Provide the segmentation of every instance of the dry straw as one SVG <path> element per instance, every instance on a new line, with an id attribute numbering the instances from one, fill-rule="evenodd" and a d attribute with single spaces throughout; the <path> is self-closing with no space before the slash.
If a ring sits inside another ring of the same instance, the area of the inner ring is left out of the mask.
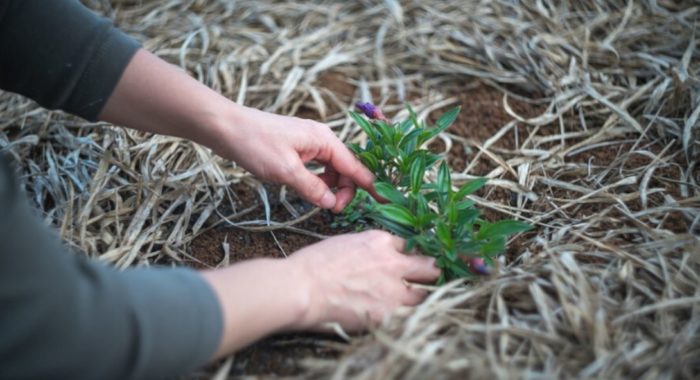
<path id="1" fill-rule="evenodd" d="M 473 161 L 453 178 L 468 180 L 479 161 L 492 164 L 490 192 L 475 199 L 484 207 L 530 220 L 538 229 L 518 239 L 518 254 L 503 260 L 497 274 L 483 281 L 450 284 L 435 291 L 425 303 L 363 337 L 355 338 L 338 359 L 308 359 L 303 377 L 368 379 L 517 378 L 699 378 L 700 370 L 699 208 L 698 167 L 700 120 L 700 53 L 697 36 L 700 7 L 694 1 L 394 1 L 372 2 L 168 1 L 93 1 L 88 4 L 109 16 L 152 51 L 187 70 L 198 79 L 240 103 L 284 114 L 312 108 L 347 141 L 361 138 L 344 113 L 354 100 L 382 102 L 388 114 L 398 110 L 407 95 L 425 118 L 434 109 L 450 106 L 477 79 L 503 92 L 503 105 L 514 119 L 488 140 L 478 141 L 447 133 L 440 136 L 447 146 L 460 145 L 477 152 Z M 122 267 L 181 261 L 190 256 L 187 244 L 204 229 L 223 222 L 253 229 L 297 228 L 294 221 L 246 221 L 250 209 L 238 204 L 229 186 L 248 177 L 244 171 L 195 144 L 82 121 L 40 108 L 22 98 L 5 93 L 0 96 L 0 147 L 16 157 L 32 200 L 67 241 L 89 255 Z M 529 101 L 544 110 L 529 119 L 509 107 L 514 99 Z M 499 148 L 499 139 L 519 133 L 515 149 Z M 507 204 L 492 196 L 498 191 L 514 192 L 516 201 Z M 344 97 L 331 84 L 351 87 L 351 97 Z M 332 70 L 336 83 L 318 79 Z M 227 360 L 218 378 L 232 365 Z M 576 160 L 588 153 L 593 159 Z"/>

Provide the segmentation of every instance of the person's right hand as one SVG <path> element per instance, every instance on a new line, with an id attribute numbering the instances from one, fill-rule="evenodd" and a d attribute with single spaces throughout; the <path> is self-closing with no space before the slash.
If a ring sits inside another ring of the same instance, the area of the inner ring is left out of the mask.
<path id="1" fill-rule="evenodd" d="M 426 293 L 403 282 L 433 283 L 440 273 L 432 258 L 401 254 L 405 241 L 386 232 L 373 230 L 337 236 L 301 249 L 286 259 L 259 259 L 247 261 L 224 268 L 202 272 L 203 277 L 211 287 L 219 300 L 223 319 L 223 332 L 219 348 L 213 358 L 219 358 L 274 332 L 309 330 L 328 330 L 328 323 L 338 322 L 346 331 L 355 331 L 364 329 L 402 306 L 413 306 L 425 299 Z"/>
<path id="2" fill-rule="evenodd" d="M 289 264 L 301 270 L 309 298 L 307 309 L 298 327 L 305 329 L 323 329 L 327 323 L 338 322 L 345 330 L 354 331 L 364 329 L 371 323 L 378 323 L 386 315 L 402 306 L 413 306 L 421 302 L 428 294 L 424 291 L 410 286 L 405 282 L 435 283 L 440 273 L 432 258 L 402 254 L 406 241 L 383 231 L 372 230 L 359 233 L 337 236 L 307 247 L 294 254 L 288 259 Z"/>

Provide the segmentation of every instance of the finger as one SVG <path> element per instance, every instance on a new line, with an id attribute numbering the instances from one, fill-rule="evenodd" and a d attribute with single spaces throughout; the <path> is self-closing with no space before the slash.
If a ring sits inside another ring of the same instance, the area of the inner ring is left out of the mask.
<path id="1" fill-rule="evenodd" d="M 326 124 L 317 124 L 323 127 L 324 133 L 320 134 L 321 142 L 328 149 L 321 149 L 312 159 L 322 162 L 329 165 L 342 176 L 348 177 L 356 184 L 370 193 L 376 199 L 380 199 L 374 188 L 374 176 L 369 169 L 364 166 L 333 132 Z"/>
<path id="2" fill-rule="evenodd" d="M 402 277 L 408 281 L 423 283 L 431 283 L 436 281 L 440 274 L 440 269 L 436 267 L 434 258 L 417 256 L 406 256 L 407 264 L 407 268 Z"/>
<path id="3" fill-rule="evenodd" d="M 360 187 L 374 194 L 374 176 L 352 153 L 333 133 L 333 138 L 331 148 L 333 149 L 329 162 L 338 173 L 349 178 Z"/>
<path id="4" fill-rule="evenodd" d="M 418 304 L 422 302 L 428 296 L 428 292 L 422 289 L 415 288 L 409 283 L 405 282 L 406 290 L 401 298 L 402 304 L 409 306 L 413 306 Z"/>
<path id="5" fill-rule="evenodd" d="M 391 235 L 392 241 L 392 245 L 398 252 L 403 253 L 406 245 L 406 241 L 404 239 L 394 235 Z"/>
<path id="6" fill-rule="evenodd" d="M 337 182 L 336 201 L 336 205 L 333 210 L 335 212 L 339 212 L 343 210 L 352 200 L 355 194 L 355 184 L 347 177 L 341 176 Z"/>
<path id="7" fill-rule="evenodd" d="M 332 208 L 336 205 L 336 198 L 324 181 L 320 177 L 313 174 L 300 164 L 301 168 L 297 170 L 287 184 L 295 189 L 301 197 L 314 204 L 320 207 L 329 209 Z"/>

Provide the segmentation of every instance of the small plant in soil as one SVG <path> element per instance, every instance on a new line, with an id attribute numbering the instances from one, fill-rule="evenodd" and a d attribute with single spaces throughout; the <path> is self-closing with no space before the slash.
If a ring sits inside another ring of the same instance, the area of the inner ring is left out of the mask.
<path id="1" fill-rule="evenodd" d="M 423 148 L 427 142 L 449 127 L 455 120 L 460 110 L 457 106 L 441 116 L 433 127 L 427 127 L 424 122 L 420 121 L 411 107 L 407 104 L 409 119 L 396 123 L 390 122 L 377 107 L 369 103 L 361 103 L 356 106 L 361 113 L 351 111 L 350 115 L 368 137 L 365 146 L 350 144 L 350 149 L 376 176 L 375 187 L 377 194 L 386 201 L 379 202 L 361 191 L 341 215 L 339 224 L 354 224 L 366 227 L 371 223 L 378 225 L 407 240 L 407 252 L 417 248 L 420 253 L 436 258 L 436 264 L 442 271 L 438 284 L 458 278 L 471 276 L 469 273 L 488 274 L 488 265 L 493 265 L 493 259 L 505 251 L 507 238 L 513 234 L 531 229 L 529 224 L 513 220 L 489 222 L 480 218 L 480 211 L 468 196 L 485 185 L 487 179 L 479 178 L 470 181 L 458 188 L 453 187 L 448 164 L 441 157 Z M 426 181 L 426 173 L 437 171 L 433 181 Z"/>

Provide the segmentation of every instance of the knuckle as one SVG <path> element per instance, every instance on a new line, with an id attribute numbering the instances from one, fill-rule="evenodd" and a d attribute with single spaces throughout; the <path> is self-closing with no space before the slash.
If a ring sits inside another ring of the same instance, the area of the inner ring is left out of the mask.
<path id="1" fill-rule="evenodd" d="M 378 248 L 385 248 L 388 246 L 392 246 L 392 239 L 393 239 L 392 235 L 387 232 L 379 230 L 374 230 L 370 238 L 373 244 Z"/>
<path id="2" fill-rule="evenodd" d="M 309 128 L 308 129 L 316 134 L 322 134 L 326 133 L 331 130 L 330 129 L 329 127 L 324 124 L 315 121 L 310 119 L 301 119 L 302 122 L 305 128 Z"/>
<path id="3" fill-rule="evenodd" d="M 331 132 L 331 130 L 329 126 L 323 123 L 318 122 L 316 121 L 310 120 L 313 127 L 314 128 L 318 130 L 319 132 L 326 133 Z"/>
<path id="4" fill-rule="evenodd" d="M 382 231 L 378 230 L 374 229 L 376 230 L 370 230 L 363 233 L 366 235 L 367 240 L 374 241 L 380 239 L 383 233 Z"/>

